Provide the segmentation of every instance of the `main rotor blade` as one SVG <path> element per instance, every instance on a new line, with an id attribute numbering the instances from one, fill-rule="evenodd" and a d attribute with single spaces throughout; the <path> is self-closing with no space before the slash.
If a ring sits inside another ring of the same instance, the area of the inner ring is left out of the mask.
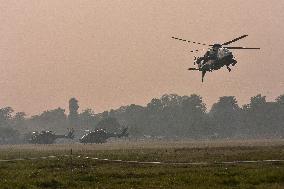
<path id="1" fill-rule="evenodd" d="M 244 35 L 240 37 L 239 37 L 227 42 L 226 42 L 221 45 L 227 45 L 239 40 L 248 36 L 249 35 Z"/>
<path id="2" fill-rule="evenodd" d="M 254 48 L 240 47 L 225 47 L 223 48 L 230 49 L 255 49 L 259 50 L 261 48 Z"/>
<path id="3" fill-rule="evenodd" d="M 191 43 L 197 44 L 201 45 L 208 46 L 207 44 L 193 41 L 186 40 L 181 38 L 173 37 L 171 38 L 174 39 L 186 42 Z"/>
<path id="4" fill-rule="evenodd" d="M 192 50 L 190 51 L 191 53 L 203 51 L 208 50 L 206 49 L 195 49 L 197 50 Z"/>

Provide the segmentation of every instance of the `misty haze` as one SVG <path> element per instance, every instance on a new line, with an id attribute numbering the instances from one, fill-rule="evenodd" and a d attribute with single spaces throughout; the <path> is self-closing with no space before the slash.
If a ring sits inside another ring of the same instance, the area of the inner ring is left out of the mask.
<path id="1" fill-rule="evenodd" d="M 258 0 L 219 1 L 169 0 L 102 0 L 92 1 L 60 0 L 0 0 L 0 62 L 1 66 L 0 83 L 0 189 L 31 188 L 214 188 L 284 188 L 284 69 L 283 58 L 284 2 L 275 0 L 270 1 Z"/>

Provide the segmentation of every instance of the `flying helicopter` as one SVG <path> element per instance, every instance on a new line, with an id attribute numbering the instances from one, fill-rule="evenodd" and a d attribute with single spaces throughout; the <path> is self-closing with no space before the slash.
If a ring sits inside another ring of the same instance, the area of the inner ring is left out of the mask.
<path id="1" fill-rule="evenodd" d="M 211 72 L 215 70 L 217 70 L 223 67 L 225 65 L 229 72 L 231 71 L 230 65 L 234 66 L 237 62 L 230 49 L 239 49 L 237 50 L 244 49 L 261 49 L 259 48 L 242 47 L 238 47 L 226 46 L 228 45 L 235 42 L 248 36 L 249 35 L 242 35 L 242 36 L 221 44 L 217 43 L 212 45 L 206 45 L 208 44 L 182 39 L 183 38 L 172 37 L 173 39 L 189 43 L 191 43 L 210 47 L 204 55 L 203 57 L 195 57 L 194 60 L 194 65 L 197 64 L 198 68 L 188 68 L 188 70 L 202 71 L 202 82 L 203 82 L 206 72 Z M 196 50 L 189 51 L 192 52 L 197 52 L 202 51 L 198 49 Z"/>

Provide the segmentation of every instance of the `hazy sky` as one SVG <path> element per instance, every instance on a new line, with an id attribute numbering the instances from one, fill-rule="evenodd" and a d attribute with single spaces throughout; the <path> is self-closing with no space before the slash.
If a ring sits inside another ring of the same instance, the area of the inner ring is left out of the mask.
<path id="1" fill-rule="evenodd" d="M 0 107 L 11 106 L 17 111 L 25 111 L 30 115 L 49 109 L 60 107 L 67 108 L 69 98 L 76 97 L 79 101 L 81 110 L 89 107 L 98 112 L 134 103 L 144 105 L 152 99 L 166 93 L 176 93 L 180 95 L 200 94 L 209 107 L 217 100 L 219 96 L 228 95 L 236 96 L 240 104 L 248 103 L 250 97 L 260 93 L 267 96 L 268 100 L 273 100 L 278 96 L 284 93 L 284 54 L 283 50 L 284 42 L 284 1 L 272 0 L 221 0 L 215 1 L 205 0 L 81 0 L 0 0 Z M 171 39 L 171 35 L 205 43 L 224 42 L 230 40 L 243 34 L 248 34 L 248 37 L 235 43 L 236 46 L 261 47 L 261 51 L 253 50 L 233 50 L 238 62 L 230 74 L 225 68 L 206 75 L 205 82 L 201 84 L 201 77 L 199 72 L 190 72 L 186 69 L 192 66 L 193 56 L 189 51 L 200 47 L 190 45 Z"/>

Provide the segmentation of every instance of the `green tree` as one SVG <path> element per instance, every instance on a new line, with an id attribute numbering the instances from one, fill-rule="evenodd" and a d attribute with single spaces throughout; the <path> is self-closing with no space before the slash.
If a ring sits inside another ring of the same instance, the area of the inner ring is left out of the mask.
<path id="1" fill-rule="evenodd" d="M 249 104 L 243 106 L 243 118 L 246 129 L 249 136 L 261 138 L 266 137 L 273 135 L 272 133 L 275 122 L 276 108 L 275 103 L 269 102 L 266 101 L 266 97 L 261 95 L 262 94 L 258 94 L 255 96 L 251 97 L 250 102 Z"/>
<path id="2" fill-rule="evenodd" d="M 235 136 L 241 123 L 240 122 L 240 108 L 238 105 L 236 98 L 233 96 L 222 96 L 224 97 L 220 97 L 218 102 L 214 104 L 213 105 L 210 112 L 211 122 L 212 124 L 215 128 L 216 133 L 221 137 L 230 137 Z"/>
<path id="3" fill-rule="evenodd" d="M 194 94 L 193 93 L 190 97 L 186 96 L 182 97 L 181 110 L 180 112 L 181 116 L 179 119 L 182 121 L 181 134 L 193 138 L 199 137 L 197 138 L 208 135 L 210 132 L 210 128 L 209 130 L 208 125 L 206 117 L 206 107 L 205 103 L 203 103 L 202 97 L 198 95 Z"/>
<path id="4" fill-rule="evenodd" d="M 280 105 L 284 105 L 284 94 L 279 96 L 276 98 L 276 103 Z"/>
<path id="5" fill-rule="evenodd" d="M 1 108 L 0 111 L 0 127 L 9 126 L 11 124 L 12 114 L 15 111 L 10 107 L 4 107 L 6 108 Z"/>
<path id="6" fill-rule="evenodd" d="M 266 105 L 266 96 L 262 96 L 261 94 L 257 94 L 256 96 L 252 97 L 251 98 L 249 106 L 251 109 L 255 109 L 262 108 L 260 107 Z"/>
<path id="7" fill-rule="evenodd" d="M 79 114 L 80 123 L 81 127 L 86 128 L 88 128 L 95 127 L 96 123 L 96 121 L 95 114 L 93 110 L 89 108 L 88 108 L 84 110 L 83 109 L 82 113 Z"/>
<path id="8" fill-rule="evenodd" d="M 19 130 L 23 130 L 27 129 L 26 124 L 26 113 L 24 112 L 18 112 L 13 116 L 12 120 L 13 124 L 13 127 Z"/>
<path id="9" fill-rule="evenodd" d="M 67 128 L 67 117 L 65 114 L 65 110 L 61 108 L 59 108 L 52 110 L 48 110 L 43 112 L 39 115 L 32 116 L 28 121 L 30 125 L 31 124 L 32 124 L 34 128 L 39 128 L 50 129 L 58 131 L 65 131 Z"/>
<path id="10" fill-rule="evenodd" d="M 78 127 L 79 116 L 78 115 L 78 108 L 79 110 L 78 100 L 74 98 L 71 98 L 69 101 L 69 113 L 68 118 L 70 127 L 74 128 Z"/>
<path id="11" fill-rule="evenodd" d="M 16 130 L 10 127 L 0 127 L 0 144 L 12 144 L 19 143 L 20 141 L 19 136 L 19 132 Z"/>
<path id="12" fill-rule="evenodd" d="M 109 132 L 117 132 L 121 127 L 121 126 L 116 118 L 112 117 L 108 117 L 103 119 L 96 125 L 98 126 L 95 126 L 99 129 L 104 129 L 108 131 Z"/>

